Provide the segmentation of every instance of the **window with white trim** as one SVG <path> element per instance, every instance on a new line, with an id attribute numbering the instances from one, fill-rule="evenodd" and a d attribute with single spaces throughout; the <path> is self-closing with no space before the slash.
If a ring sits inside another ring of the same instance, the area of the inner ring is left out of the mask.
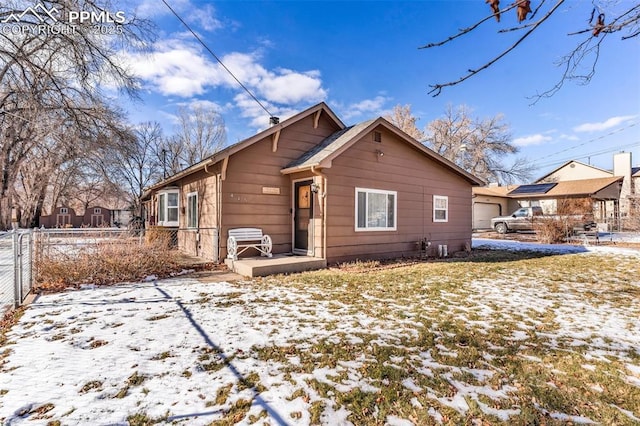
<path id="1" fill-rule="evenodd" d="M 64 207 L 61 207 L 60 210 L 60 214 L 68 214 L 68 208 Z"/>
<path id="2" fill-rule="evenodd" d="M 101 208 L 94 208 L 94 214 L 100 214 L 102 213 Z"/>
<path id="3" fill-rule="evenodd" d="M 198 228 L 198 196 L 196 191 L 191 193 L 187 194 L 187 228 Z"/>
<path id="4" fill-rule="evenodd" d="M 433 222 L 448 222 L 448 196 L 443 196 L 433 195 Z"/>
<path id="5" fill-rule="evenodd" d="M 179 226 L 178 218 L 179 200 L 179 192 L 178 188 L 173 190 L 165 190 L 158 193 L 158 210 L 157 214 L 159 226 L 175 227 Z"/>
<path id="6" fill-rule="evenodd" d="M 381 190 L 361 188 L 356 188 L 355 193 L 356 200 L 355 205 L 355 231 L 393 231 L 397 229 L 396 219 L 397 207 L 397 192 Z"/>

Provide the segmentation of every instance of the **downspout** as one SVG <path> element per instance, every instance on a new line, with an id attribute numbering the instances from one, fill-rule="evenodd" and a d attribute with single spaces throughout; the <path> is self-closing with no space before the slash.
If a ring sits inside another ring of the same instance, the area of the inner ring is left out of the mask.
<path id="1" fill-rule="evenodd" d="M 321 179 L 321 187 L 318 196 L 322 198 L 321 208 L 322 228 L 322 241 L 323 246 L 322 251 L 322 258 L 327 259 L 327 217 L 326 213 L 327 207 L 327 199 L 326 201 L 327 193 L 327 176 L 323 173 L 316 170 L 315 166 L 311 166 L 311 171 L 315 176 L 319 176 Z"/>

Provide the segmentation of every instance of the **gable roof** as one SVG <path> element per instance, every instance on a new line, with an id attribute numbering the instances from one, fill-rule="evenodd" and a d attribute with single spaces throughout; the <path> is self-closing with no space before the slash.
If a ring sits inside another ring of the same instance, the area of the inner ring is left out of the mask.
<path id="1" fill-rule="evenodd" d="M 149 191 L 164 187 L 179 180 L 188 175 L 201 170 L 207 166 L 211 166 L 265 138 L 315 113 L 326 113 L 341 129 L 345 129 L 345 125 L 325 103 L 321 102 L 283 121 L 248 138 L 227 147 L 222 150 L 215 153 L 201 161 L 184 169 L 181 171 L 149 187 Z"/>
<path id="2" fill-rule="evenodd" d="M 532 193 L 513 193 L 517 188 L 506 195 L 509 198 L 514 198 L 518 199 L 527 198 L 553 198 L 571 196 L 591 196 L 613 184 L 623 180 L 623 177 L 606 177 L 604 178 L 599 178 L 568 181 L 560 181 L 554 184 L 554 186 L 544 192 Z"/>
<path id="3" fill-rule="evenodd" d="M 640 167 L 632 167 L 632 170 L 631 175 L 635 177 L 640 177 Z"/>
<path id="4" fill-rule="evenodd" d="M 538 183 L 543 180 L 547 178 L 553 174 L 566 167 L 573 163 L 582 165 L 583 166 L 612 175 L 612 172 L 589 164 L 586 164 L 576 160 L 571 160 L 553 170 L 545 175 L 535 180 L 535 183 Z"/>
<path id="5" fill-rule="evenodd" d="M 331 161 L 354 144 L 363 136 L 379 126 L 383 127 L 395 134 L 403 141 L 415 148 L 422 154 L 436 161 L 468 181 L 473 185 L 485 185 L 480 179 L 464 170 L 452 162 L 444 158 L 413 138 L 385 119 L 381 117 L 363 122 L 337 132 L 327 138 L 311 150 L 304 154 L 299 158 L 286 166 L 281 172 L 284 174 L 292 173 L 316 167 L 321 168 L 326 168 L 331 167 Z"/>
<path id="6" fill-rule="evenodd" d="M 475 187 L 471 189 L 474 195 L 490 196 L 501 197 L 506 197 L 508 193 L 515 189 L 519 185 L 510 185 L 506 186 L 501 186 L 479 187 Z"/>

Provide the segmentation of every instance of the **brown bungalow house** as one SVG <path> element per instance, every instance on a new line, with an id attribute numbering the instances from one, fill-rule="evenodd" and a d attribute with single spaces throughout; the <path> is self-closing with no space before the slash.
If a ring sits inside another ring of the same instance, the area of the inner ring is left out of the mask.
<path id="1" fill-rule="evenodd" d="M 273 254 L 290 253 L 307 255 L 330 262 L 374 258 L 388 258 L 419 255 L 423 239 L 431 242 L 431 254 L 436 254 L 438 245 L 447 245 L 450 253 L 462 250 L 471 242 L 471 189 L 482 182 L 410 137 L 382 117 L 347 128 L 326 104 L 320 103 L 243 141 L 231 146 L 153 186 L 143 199 L 150 224 L 177 229 L 179 248 L 187 253 L 220 262 L 227 256 L 227 237 L 230 229 L 248 227 L 260 228 L 273 240 Z"/>

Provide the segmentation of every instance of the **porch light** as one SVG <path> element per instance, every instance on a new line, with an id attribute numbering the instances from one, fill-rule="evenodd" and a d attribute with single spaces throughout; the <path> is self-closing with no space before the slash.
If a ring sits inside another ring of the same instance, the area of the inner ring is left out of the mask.
<path id="1" fill-rule="evenodd" d="M 384 152 L 380 150 L 376 150 L 376 154 L 380 157 L 384 156 Z"/>
<path id="2" fill-rule="evenodd" d="M 311 186 L 311 192 L 314 193 L 318 193 L 319 191 L 319 185 L 315 183 L 312 183 Z"/>

